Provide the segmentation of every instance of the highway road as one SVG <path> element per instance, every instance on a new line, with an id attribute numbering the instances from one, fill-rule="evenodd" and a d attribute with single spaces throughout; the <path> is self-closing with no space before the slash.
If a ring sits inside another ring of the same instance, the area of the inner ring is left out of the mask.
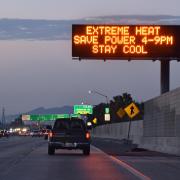
<path id="1" fill-rule="evenodd" d="M 118 180 L 155 179 L 174 179 L 172 180 L 180 179 L 180 158 L 173 156 L 163 156 L 157 153 L 153 156 L 149 155 L 153 153 L 145 154 L 139 152 L 135 154 L 124 155 L 116 153 L 112 153 L 107 152 L 107 147 L 96 140 L 94 140 L 96 147 L 92 144 L 91 149 L 91 156 L 84 156 L 81 151 L 77 150 L 67 151 L 69 150 L 57 150 L 55 156 L 49 156 L 47 153 L 47 142 L 43 138 L 35 137 L 11 137 L 7 139 L 5 138 L 0 138 L 0 180 L 75 180 Z M 117 142 L 111 142 L 111 145 L 115 146 L 118 148 Z M 105 152 L 101 151 L 100 149 L 104 150 Z M 110 148 L 115 149 L 115 147 Z"/>

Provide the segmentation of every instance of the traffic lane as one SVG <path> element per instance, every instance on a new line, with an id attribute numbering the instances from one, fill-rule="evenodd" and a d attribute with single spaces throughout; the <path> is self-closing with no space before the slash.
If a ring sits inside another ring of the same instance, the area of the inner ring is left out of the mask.
<path id="1" fill-rule="evenodd" d="M 132 149 L 137 148 L 137 144 L 125 143 L 125 141 L 121 140 L 106 138 L 94 138 L 93 136 L 92 140 L 92 144 L 100 149 L 109 155 L 125 155 L 126 153 L 127 152 L 131 150 Z"/>
<path id="2" fill-rule="evenodd" d="M 179 180 L 180 178 L 180 157 L 172 156 L 166 155 L 168 156 L 163 155 L 159 156 L 155 156 L 148 154 L 148 156 L 135 156 L 135 154 L 132 156 L 116 156 L 116 158 L 124 162 L 125 162 L 139 171 L 142 172 L 152 179 L 163 180 Z"/>
<path id="3" fill-rule="evenodd" d="M 22 137 L 12 136 L 14 137 L 10 137 L 7 139 L 1 139 L 0 142 L 0 180 L 2 179 L 7 172 L 19 163 L 30 153 L 37 147 L 42 144 L 47 142 L 42 139 L 44 138 L 36 138 L 26 137 Z"/>
<path id="4" fill-rule="evenodd" d="M 175 180 L 179 180 L 180 178 L 180 157 L 168 154 L 153 151 L 149 151 L 144 149 L 137 149 L 139 148 L 131 149 L 134 145 L 124 144 L 123 145 L 122 140 L 113 139 L 101 138 L 93 138 L 93 139 L 92 143 L 95 145 L 114 159 L 115 159 L 121 164 L 125 163 L 126 164 L 133 168 L 144 175 L 152 179 L 165 180 Z"/>
<path id="5" fill-rule="evenodd" d="M 84 156 L 80 150 L 74 150 L 70 151 L 66 150 L 57 150 L 54 156 L 49 156 L 47 153 L 47 145 L 43 144 L 32 152 L 18 164 L 11 169 L 4 175 L 3 180 L 12 180 L 12 179 L 16 180 L 15 177 L 19 180 L 50 180 L 48 179 L 57 180 L 71 180 L 75 179 L 82 180 L 94 180 L 98 179 L 107 180 L 134 180 L 139 179 L 117 163 L 113 161 L 106 155 L 92 146 L 91 149 L 91 156 Z"/>
<path id="6" fill-rule="evenodd" d="M 25 146 L 23 145 L 27 144 L 25 145 L 30 144 L 32 145 L 37 143 L 37 145 L 40 141 L 38 140 L 41 140 L 41 143 L 43 139 L 42 137 L 40 138 L 36 137 L 38 138 L 33 138 L 30 136 L 11 136 L 8 138 L 4 137 L 0 139 L 0 150 L 3 151 L 11 150 L 11 148 L 18 148 L 20 146 Z"/>
<path id="7" fill-rule="evenodd" d="M 22 156 L 23 152 L 30 151 L 37 146 L 39 146 L 39 144 L 46 143 L 42 137 L 40 138 L 25 137 L 21 137 L 15 136 L 16 137 L 11 137 L 3 141 L 0 141 L 0 149 L 1 153 L 0 154 L 0 158 L 5 157 L 9 157 L 14 155 L 15 153 L 20 154 L 21 154 Z"/>

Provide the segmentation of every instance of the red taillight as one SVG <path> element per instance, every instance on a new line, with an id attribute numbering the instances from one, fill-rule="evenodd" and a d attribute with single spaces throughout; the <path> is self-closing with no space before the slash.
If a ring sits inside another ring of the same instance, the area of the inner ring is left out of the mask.
<path id="1" fill-rule="evenodd" d="M 53 132 L 49 132 L 48 136 L 51 138 L 53 137 Z"/>
<path id="2" fill-rule="evenodd" d="M 90 133 L 88 131 L 86 134 L 86 139 L 90 139 Z"/>

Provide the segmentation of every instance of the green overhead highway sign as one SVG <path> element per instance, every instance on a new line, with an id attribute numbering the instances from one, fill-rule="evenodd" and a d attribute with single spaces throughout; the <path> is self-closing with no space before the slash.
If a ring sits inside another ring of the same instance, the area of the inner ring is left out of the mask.
<path id="1" fill-rule="evenodd" d="M 110 109 L 109 108 L 105 108 L 105 114 L 109 114 L 110 113 Z"/>
<path id="2" fill-rule="evenodd" d="M 30 116 L 30 120 L 35 121 L 42 121 L 55 120 L 61 118 L 69 118 L 69 115 L 67 114 L 49 114 L 47 115 L 32 115 Z"/>
<path id="3" fill-rule="evenodd" d="M 67 118 L 80 118 L 80 115 L 76 114 L 48 114 L 44 115 L 22 115 L 22 120 L 25 121 L 49 121 L 58 119 Z"/>
<path id="4" fill-rule="evenodd" d="M 74 114 L 83 114 L 81 115 L 92 114 L 93 113 L 93 109 L 92 105 L 74 105 Z"/>

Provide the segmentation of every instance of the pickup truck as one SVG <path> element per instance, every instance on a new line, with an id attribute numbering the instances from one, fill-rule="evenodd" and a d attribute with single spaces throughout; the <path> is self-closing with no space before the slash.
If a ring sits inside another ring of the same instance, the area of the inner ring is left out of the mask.
<path id="1" fill-rule="evenodd" d="M 54 154 L 56 149 L 66 149 L 70 150 L 75 149 L 80 149 L 82 150 L 84 155 L 89 155 L 90 153 L 90 140 L 91 142 L 90 134 L 85 123 L 82 119 L 74 118 L 66 118 L 62 119 L 58 119 L 56 120 L 52 129 L 48 137 L 48 153 L 49 155 L 53 155 Z"/>

